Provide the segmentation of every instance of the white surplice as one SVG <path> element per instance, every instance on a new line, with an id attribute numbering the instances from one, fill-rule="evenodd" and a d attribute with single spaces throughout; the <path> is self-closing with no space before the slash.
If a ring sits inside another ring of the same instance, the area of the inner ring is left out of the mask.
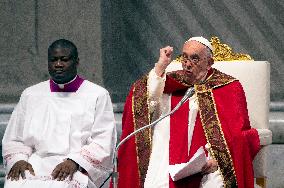
<path id="1" fill-rule="evenodd" d="M 169 151 L 170 129 L 170 117 L 167 117 L 160 122 L 154 127 L 154 131 L 152 139 L 152 150 L 149 163 L 147 174 L 145 179 L 144 188 L 169 188 Z M 167 94 L 163 94 L 165 83 L 166 76 L 162 77 L 157 76 L 153 68 L 149 74 L 148 80 L 149 102 L 150 112 L 154 113 L 153 117 L 156 119 L 161 115 L 165 115 L 170 111 L 171 103 L 171 95 Z M 197 97 L 194 94 L 189 100 L 188 135 L 188 144 L 190 149 L 193 132 L 198 111 Z M 203 176 L 200 187 L 203 188 L 219 188 L 223 187 L 223 183 L 221 175 L 219 169 L 213 173 L 207 174 Z"/>
<path id="2" fill-rule="evenodd" d="M 116 142 L 116 133 L 114 117 L 111 100 L 108 92 L 103 88 L 95 84 L 85 80 L 76 92 L 51 92 L 50 89 L 49 81 L 42 82 L 26 89 L 22 94 L 20 100 L 12 114 L 9 122 L 2 142 L 4 162 L 7 174 L 9 172 L 14 163 L 20 160 L 25 160 L 32 164 L 36 176 L 32 176 L 26 171 L 27 179 L 16 181 L 6 180 L 5 184 L 5 188 L 10 188 L 25 187 L 30 188 L 35 187 L 39 188 L 74 187 L 79 188 L 88 187 L 90 188 L 97 187 L 102 183 L 112 170 L 112 164 L 113 154 Z M 73 180 L 69 181 L 67 176 L 66 181 L 60 181 L 52 180 L 51 174 L 57 164 L 61 163 L 68 158 L 72 159 L 88 172 L 88 176 L 78 171 L 74 175 Z"/>

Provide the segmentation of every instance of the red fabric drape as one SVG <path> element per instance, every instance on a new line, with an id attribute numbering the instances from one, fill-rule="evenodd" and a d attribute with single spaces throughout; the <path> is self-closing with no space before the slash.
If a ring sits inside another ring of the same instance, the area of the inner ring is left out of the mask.
<path id="1" fill-rule="evenodd" d="M 118 173 L 119 171 L 118 186 L 120 188 L 137 188 L 142 187 L 144 186 L 140 186 L 139 179 L 139 175 L 137 162 L 137 155 L 136 148 L 135 137 L 132 137 L 119 148 L 118 155 Z M 121 140 L 134 131 L 134 127 L 132 109 L 132 101 L 133 89 L 131 89 L 126 101 L 123 114 L 122 125 L 122 130 Z"/>
<path id="2" fill-rule="evenodd" d="M 245 96 L 243 89 L 241 85 L 237 80 L 229 85 L 213 90 L 213 93 L 218 113 L 219 118 L 222 126 L 223 132 L 229 148 L 232 158 L 239 188 L 253 188 L 254 181 L 252 161 L 255 156 L 259 150 L 260 146 L 259 137 L 256 129 L 251 128 L 248 115 L 247 106 Z"/>

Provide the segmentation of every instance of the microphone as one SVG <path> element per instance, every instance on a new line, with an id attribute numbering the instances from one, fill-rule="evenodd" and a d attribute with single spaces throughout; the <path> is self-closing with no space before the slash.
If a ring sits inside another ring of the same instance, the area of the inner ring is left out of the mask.
<path id="1" fill-rule="evenodd" d="M 172 111 L 169 113 L 170 115 L 174 113 L 176 110 L 180 108 L 182 104 L 184 104 L 187 100 L 188 99 L 193 96 L 195 92 L 194 87 L 189 87 L 184 96 Z"/>
<path id="2" fill-rule="evenodd" d="M 183 103 L 189 98 L 193 96 L 195 92 L 193 85 L 192 87 L 188 88 L 188 89 L 185 94 L 183 98 L 182 97 L 181 102 L 183 102 Z"/>
<path id="3" fill-rule="evenodd" d="M 180 101 L 175 107 L 175 108 L 168 113 L 162 116 L 153 122 L 140 128 L 135 131 L 131 133 L 118 143 L 118 144 L 115 149 L 114 156 L 114 169 L 112 173 L 113 187 L 113 188 L 117 188 L 118 180 L 117 182 L 118 178 L 117 163 L 118 165 L 117 157 L 117 153 L 120 146 L 133 136 L 145 129 L 155 125 L 166 117 L 171 115 L 179 109 L 187 100 L 188 99 L 193 96 L 195 92 L 194 87 L 189 87 L 184 96 Z"/>

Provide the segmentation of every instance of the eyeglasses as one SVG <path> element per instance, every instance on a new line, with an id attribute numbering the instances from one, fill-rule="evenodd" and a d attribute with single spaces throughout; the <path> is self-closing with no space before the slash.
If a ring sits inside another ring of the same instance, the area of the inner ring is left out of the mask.
<path id="1" fill-rule="evenodd" d="M 189 61 L 194 64 L 196 64 L 202 59 L 197 56 L 195 56 L 189 57 L 184 54 L 180 54 L 177 58 L 182 62 L 184 62 L 184 63 L 188 61 Z"/>

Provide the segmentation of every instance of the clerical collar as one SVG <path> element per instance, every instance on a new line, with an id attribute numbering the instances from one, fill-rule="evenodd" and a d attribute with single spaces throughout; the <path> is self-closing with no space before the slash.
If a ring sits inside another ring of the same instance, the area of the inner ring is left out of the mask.
<path id="1" fill-rule="evenodd" d="M 59 84 L 55 83 L 51 78 L 50 81 L 50 88 L 51 92 L 76 92 L 79 88 L 83 82 L 85 80 L 83 79 L 77 75 L 76 75 L 74 79 L 67 83 L 63 84 Z"/>

